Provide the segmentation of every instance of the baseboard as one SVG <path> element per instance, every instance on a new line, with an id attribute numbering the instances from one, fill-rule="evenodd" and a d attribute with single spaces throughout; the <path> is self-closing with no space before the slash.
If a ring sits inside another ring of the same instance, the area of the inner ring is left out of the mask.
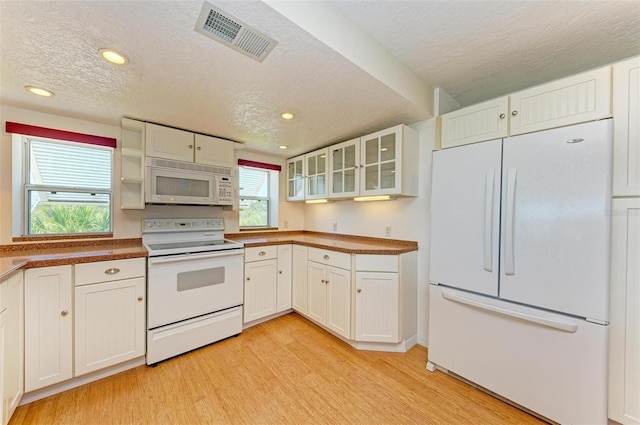
<path id="1" fill-rule="evenodd" d="M 417 344 L 423 347 L 428 348 L 428 339 L 427 337 L 422 335 L 418 335 L 417 338 Z"/>
<path id="2" fill-rule="evenodd" d="M 247 329 L 251 327 L 259 324 L 276 318 L 290 313 L 294 311 L 293 309 L 288 309 L 259 319 L 246 323 L 243 324 L 243 330 Z"/>

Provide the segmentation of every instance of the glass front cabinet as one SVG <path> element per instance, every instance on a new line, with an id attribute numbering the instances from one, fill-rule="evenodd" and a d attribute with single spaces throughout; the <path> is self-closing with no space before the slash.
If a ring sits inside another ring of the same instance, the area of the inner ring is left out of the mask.
<path id="1" fill-rule="evenodd" d="M 301 201 L 305 199 L 304 193 L 305 159 L 305 154 L 297 157 L 287 160 L 287 201 Z"/>
<path id="2" fill-rule="evenodd" d="M 360 181 L 359 177 L 360 157 L 360 138 L 355 139 L 340 143 L 329 147 L 329 174 L 330 178 L 329 193 L 329 198 L 351 198 L 359 195 Z"/>
<path id="3" fill-rule="evenodd" d="M 307 154 L 305 156 L 306 171 L 305 194 L 305 200 L 327 198 L 328 194 L 327 181 L 327 173 L 328 169 L 327 164 L 328 149 L 324 148 Z"/>

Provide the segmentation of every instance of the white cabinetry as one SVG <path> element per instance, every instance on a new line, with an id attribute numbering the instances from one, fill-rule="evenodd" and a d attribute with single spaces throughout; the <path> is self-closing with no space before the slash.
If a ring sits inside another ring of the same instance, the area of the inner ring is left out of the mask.
<path id="1" fill-rule="evenodd" d="M 445 114 L 441 119 L 441 148 L 446 148 L 505 137 L 575 124 L 611 117 L 611 67 L 607 66 L 540 85 L 505 96 Z"/>
<path id="2" fill-rule="evenodd" d="M 350 338 L 351 324 L 351 255 L 347 254 L 315 248 L 308 248 L 308 282 L 309 300 L 307 316 L 346 338 Z"/>
<path id="3" fill-rule="evenodd" d="M 614 124 L 614 159 L 613 182 L 613 196 L 640 196 L 640 56 L 613 65 L 613 102 Z"/>
<path id="4" fill-rule="evenodd" d="M 296 245 L 292 245 L 292 252 L 292 308 L 299 313 L 306 315 L 308 310 L 308 277 L 307 272 L 308 250 L 307 246 Z"/>
<path id="5" fill-rule="evenodd" d="M 279 245 L 277 251 L 278 272 L 277 279 L 277 312 L 281 312 L 292 308 L 292 245 L 288 244 L 285 245 Z"/>
<path id="6" fill-rule="evenodd" d="M 360 173 L 360 196 L 394 195 L 413 196 L 418 196 L 418 132 L 404 125 L 399 125 L 394 127 L 361 137 L 360 158 L 361 162 Z"/>
<path id="7" fill-rule="evenodd" d="M 0 283 L 0 400 L 0 419 L 2 424 L 6 425 L 19 403 L 24 392 L 24 377 L 23 372 L 24 368 L 23 345 L 24 332 L 23 297 L 23 272 L 18 272 L 8 279 Z"/>
<path id="8" fill-rule="evenodd" d="M 286 164 L 287 172 L 287 201 L 300 201 L 304 200 L 304 192 L 305 190 L 304 185 L 305 177 L 304 179 L 305 169 L 305 157 L 303 155 L 287 160 Z"/>
<path id="9" fill-rule="evenodd" d="M 612 205 L 613 209 L 612 224 L 612 246 L 610 311 L 609 358 L 609 402 L 608 417 L 622 424 L 640 424 L 640 197 L 627 199 L 614 199 Z"/>
<path id="10" fill-rule="evenodd" d="M 235 166 L 234 147 L 233 142 L 209 136 L 202 135 L 183 130 L 163 126 L 150 123 L 146 123 L 146 155 L 165 159 L 188 162 L 194 162 L 202 164 L 231 168 Z"/>
<path id="11" fill-rule="evenodd" d="M 265 246 L 261 247 L 245 248 L 244 322 L 244 324 L 273 314 L 277 312 L 277 268 L 278 264 L 277 257 L 278 251 L 276 246 Z"/>
<path id="12" fill-rule="evenodd" d="M 123 118 L 120 150 L 121 158 L 121 209 L 144 209 L 145 205 L 144 190 L 145 164 L 145 123 L 139 121 Z"/>
<path id="13" fill-rule="evenodd" d="M 328 171 L 327 162 L 328 149 L 324 148 L 307 154 L 305 156 L 306 169 L 305 188 L 305 199 L 316 199 L 327 198 L 328 193 L 327 180 Z"/>
<path id="14" fill-rule="evenodd" d="M 75 266 L 75 303 L 74 307 L 75 325 L 75 377 L 145 355 L 145 271 L 146 267 L 144 258 L 129 259 L 79 264 Z"/>
<path id="15" fill-rule="evenodd" d="M 329 147 L 329 198 L 348 198 L 358 196 L 360 180 L 359 176 L 360 158 L 360 138 L 355 139 L 333 145 Z"/>
<path id="16" fill-rule="evenodd" d="M 25 393 L 72 378 L 73 365 L 72 338 L 73 325 L 72 318 L 72 265 L 27 269 L 24 273 L 25 287 L 24 291 L 25 299 Z"/>

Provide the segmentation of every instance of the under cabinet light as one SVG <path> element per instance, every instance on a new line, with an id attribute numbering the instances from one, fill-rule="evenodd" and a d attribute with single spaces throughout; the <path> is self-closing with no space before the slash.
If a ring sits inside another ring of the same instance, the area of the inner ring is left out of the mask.
<path id="1" fill-rule="evenodd" d="M 328 200 L 326 199 L 315 199 L 311 200 L 306 200 L 305 203 L 310 204 L 315 204 L 328 203 Z"/>
<path id="2" fill-rule="evenodd" d="M 376 196 L 372 196 L 356 197 L 352 199 L 355 201 L 361 202 L 366 201 L 376 201 L 387 200 L 391 200 L 396 199 L 388 195 L 380 195 Z"/>

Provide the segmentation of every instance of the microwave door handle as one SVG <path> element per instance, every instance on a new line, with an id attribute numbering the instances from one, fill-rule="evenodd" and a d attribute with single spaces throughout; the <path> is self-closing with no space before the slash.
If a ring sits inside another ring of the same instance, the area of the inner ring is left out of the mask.
<path id="1" fill-rule="evenodd" d="M 210 254 L 210 253 L 202 255 L 193 254 L 185 255 L 174 256 L 166 258 L 149 258 L 149 264 L 155 265 L 156 264 L 166 264 L 170 263 L 183 262 L 214 258 L 219 258 L 233 256 L 239 256 L 243 255 L 244 251 L 242 250 L 237 250 L 233 249 L 235 250 L 229 251 L 216 253 Z"/>

